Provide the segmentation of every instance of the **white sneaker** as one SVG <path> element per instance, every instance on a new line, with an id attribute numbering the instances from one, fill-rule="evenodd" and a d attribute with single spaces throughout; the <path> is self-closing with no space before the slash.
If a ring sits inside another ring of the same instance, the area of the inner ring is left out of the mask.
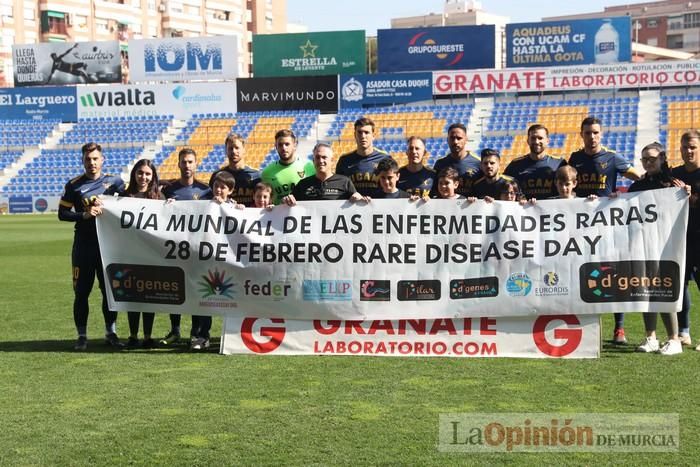
<path id="1" fill-rule="evenodd" d="M 638 352 L 649 353 L 659 351 L 659 342 L 657 338 L 653 337 L 646 337 L 644 341 L 637 347 L 636 351 Z"/>
<path id="2" fill-rule="evenodd" d="M 664 344 L 658 352 L 662 355 L 674 355 L 682 353 L 682 345 L 680 340 L 670 340 Z"/>
<path id="3" fill-rule="evenodd" d="M 683 346 L 691 346 L 692 342 L 690 335 L 686 333 L 680 333 L 679 335 L 680 341 Z"/>

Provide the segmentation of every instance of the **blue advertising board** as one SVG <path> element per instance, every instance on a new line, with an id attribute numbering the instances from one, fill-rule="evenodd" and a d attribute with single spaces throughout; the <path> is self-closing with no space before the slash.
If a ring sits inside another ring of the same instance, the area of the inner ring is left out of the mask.
<path id="1" fill-rule="evenodd" d="M 22 213 L 32 213 L 33 205 L 33 199 L 31 195 L 15 195 L 9 197 L 9 213 L 13 214 Z"/>
<path id="2" fill-rule="evenodd" d="M 76 89 L 72 86 L 55 86 L 51 87 L 4 88 L 0 89 L 0 120 L 32 120 L 59 119 L 65 122 L 77 122 L 77 106 Z"/>
<path id="3" fill-rule="evenodd" d="M 341 107 L 359 107 L 373 105 L 387 105 L 412 102 L 432 99 L 432 73 L 418 73 L 377 74 L 369 75 L 365 74 L 359 75 L 340 75 L 340 97 Z"/>
<path id="4" fill-rule="evenodd" d="M 588 64 L 601 64 L 629 62 L 631 58 L 631 17 L 621 17 L 527 23 L 507 24 L 506 29 L 506 49 L 507 67 L 539 67 Z"/>
<path id="5" fill-rule="evenodd" d="M 495 25 L 480 25 L 478 26 L 457 26 L 378 30 L 378 72 L 453 70 L 487 68 L 495 68 Z"/>

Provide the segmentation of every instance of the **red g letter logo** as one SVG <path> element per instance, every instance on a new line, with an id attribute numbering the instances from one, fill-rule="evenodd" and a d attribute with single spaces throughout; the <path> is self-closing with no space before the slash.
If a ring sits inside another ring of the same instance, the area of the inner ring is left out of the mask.
<path id="1" fill-rule="evenodd" d="M 241 328 L 241 337 L 245 346 L 253 352 L 261 354 L 268 353 L 278 348 L 281 344 L 285 335 L 286 330 L 284 326 L 262 326 L 259 333 L 261 337 L 265 337 L 270 339 L 261 342 L 256 339 L 253 334 L 253 326 L 259 318 L 245 318 L 242 323 Z M 284 325 L 285 321 L 282 319 L 269 319 L 271 323 Z"/>
<path id="2" fill-rule="evenodd" d="M 580 325 L 579 319 L 574 315 L 541 315 L 535 321 L 533 327 L 533 338 L 536 345 L 540 351 L 547 355 L 554 357 L 562 357 L 568 355 L 577 349 L 582 339 L 582 331 L 580 328 L 574 329 L 566 328 L 558 329 L 554 329 L 554 338 L 567 340 L 561 345 L 554 345 L 547 341 L 545 330 L 548 324 L 554 321 L 560 320 L 571 326 Z"/>

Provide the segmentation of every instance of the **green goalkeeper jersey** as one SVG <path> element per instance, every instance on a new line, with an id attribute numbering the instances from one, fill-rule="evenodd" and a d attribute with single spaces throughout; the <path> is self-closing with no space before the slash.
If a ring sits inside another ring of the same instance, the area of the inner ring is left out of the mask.
<path id="1" fill-rule="evenodd" d="M 274 204 L 280 204 L 282 198 L 291 193 L 295 185 L 302 179 L 306 177 L 315 175 L 315 169 L 311 161 L 298 159 L 290 165 L 284 165 L 277 161 L 270 164 L 262 171 L 261 180 L 271 185 L 273 189 L 273 200 Z"/>

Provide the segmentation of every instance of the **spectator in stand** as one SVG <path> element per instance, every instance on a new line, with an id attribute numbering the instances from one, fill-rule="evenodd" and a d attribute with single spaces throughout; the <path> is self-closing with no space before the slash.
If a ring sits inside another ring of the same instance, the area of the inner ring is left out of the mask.
<path id="1" fill-rule="evenodd" d="M 387 158 L 392 158 L 389 154 L 374 147 L 375 123 L 367 117 L 363 117 L 354 122 L 354 135 L 357 146 L 355 151 L 342 155 L 338 160 L 336 167 L 336 173 L 350 178 L 359 193 L 363 196 L 371 196 L 375 194 L 377 187 L 377 180 L 374 171 L 378 163 Z"/>
<path id="2" fill-rule="evenodd" d="M 447 168 L 454 168 L 460 176 L 458 194 L 465 196 L 471 196 L 472 185 L 474 181 L 482 176 L 480 168 L 480 161 L 479 157 L 473 155 L 467 148 L 467 144 L 468 140 L 466 127 L 461 123 L 455 123 L 449 126 L 447 139 L 450 150 L 449 154 L 435 162 L 433 169 L 438 174 Z M 434 183 L 432 196 L 439 196 L 439 191 Z"/>
<path id="3" fill-rule="evenodd" d="M 224 171 L 228 172 L 234 177 L 235 183 L 235 188 L 232 197 L 236 202 L 246 205 L 252 204 L 254 187 L 261 177 L 260 172 L 250 167 L 245 164 L 245 141 L 242 136 L 235 134 L 229 134 L 226 138 L 225 143 L 225 147 L 228 164 L 227 166 L 213 173 L 209 182 L 210 189 L 213 189 L 213 181 L 216 175 Z"/>
<path id="4" fill-rule="evenodd" d="M 408 137 L 406 153 L 408 162 L 406 166 L 400 168 L 398 174 L 398 188 L 406 192 L 412 196 L 416 196 L 420 198 L 426 198 L 430 196 L 436 173 L 425 165 L 427 157 L 425 142 L 423 139 L 417 136 Z"/>
<path id="5" fill-rule="evenodd" d="M 101 214 L 101 203 L 98 197 L 104 194 L 114 194 L 121 190 L 124 184 L 120 177 L 101 172 L 104 161 L 101 145 L 94 143 L 88 143 L 82 146 L 81 151 L 84 173 L 68 181 L 59 202 L 58 217 L 61 221 L 75 222 L 75 229 L 71 259 L 74 295 L 73 315 L 78 337 L 74 350 L 79 351 L 87 350 L 87 327 L 89 311 L 89 299 L 96 275 L 102 297 L 102 309 L 105 326 L 105 342 L 116 349 L 124 348 L 116 333 L 117 313 L 109 310 L 105 287 L 103 271 L 96 229 L 95 217 Z"/>
<path id="6" fill-rule="evenodd" d="M 313 162 L 316 174 L 303 179 L 296 184 L 292 193 L 283 198 L 283 202 L 290 206 L 296 205 L 297 201 L 342 200 L 358 201 L 363 200 L 367 202 L 371 199 L 361 195 L 355 188 L 351 180 L 346 176 L 333 173 L 332 168 L 333 149 L 327 143 L 317 143 L 313 150 Z"/>
<path id="7" fill-rule="evenodd" d="M 522 156 L 511 161 L 505 169 L 504 174 L 511 177 L 517 181 L 527 199 L 547 199 L 557 195 L 555 184 L 555 173 L 562 166 L 567 164 L 566 160 L 560 157 L 547 154 L 549 142 L 549 131 L 544 125 L 534 124 L 527 129 L 527 142 L 530 150 L 529 154 Z"/>
<path id="8" fill-rule="evenodd" d="M 691 302 L 689 290 L 689 281 L 694 277 L 696 284 L 700 289 L 700 245 L 698 241 L 700 237 L 700 132 L 692 130 L 684 133 L 681 137 L 681 156 L 684 164 L 672 169 L 671 175 L 691 188 L 689 215 L 688 219 L 686 249 L 686 272 L 683 297 L 683 306 L 678 316 L 681 344 L 686 345 L 691 345 L 690 326 L 690 316 Z M 700 344 L 695 349 L 700 351 Z"/>
<path id="9" fill-rule="evenodd" d="M 634 182 L 629 188 L 629 192 L 636 192 L 678 186 L 685 186 L 683 182 L 673 177 L 667 163 L 665 150 L 660 143 L 654 142 L 642 148 L 641 162 L 646 172 L 640 180 Z M 678 326 L 678 316 L 674 309 L 667 313 L 662 313 L 661 316 L 667 332 L 668 340 L 661 348 L 656 335 L 657 313 L 644 313 L 643 317 L 646 337 L 637 348 L 637 352 L 658 352 L 663 355 L 673 355 L 682 353 L 682 345 L 679 337 Z"/>
<path id="10" fill-rule="evenodd" d="M 134 166 L 131 171 L 129 183 L 126 189 L 123 193 L 123 196 L 136 198 L 156 200 L 165 200 L 165 196 L 161 192 L 159 186 L 159 181 L 156 168 L 152 161 L 147 159 L 141 159 Z M 127 343 L 128 348 L 133 349 L 140 346 L 147 349 L 155 347 L 155 342 L 152 338 L 152 333 L 155 316 L 154 313 L 142 312 L 128 312 L 128 319 L 130 334 Z M 141 316 L 143 317 L 143 330 L 144 340 L 139 344 L 138 335 Z"/>
<path id="11" fill-rule="evenodd" d="M 599 197 L 608 196 L 617 190 L 617 176 L 620 174 L 634 181 L 639 180 L 639 175 L 626 158 L 601 145 L 602 135 L 602 127 L 599 119 L 588 116 L 581 123 L 581 135 L 584 147 L 572 153 L 568 162 L 578 171 L 577 193 L 579 197 L 587 197 L 592 194 Z M 613 344 L 627 344 L 624 328 L 624 313 L 614 313 L 615 325 L 613 337 Z"/>
<path id="12" fill-rule="evenodd" d="M 297 144 L 297 139 L 295 134 L 290 130 L 285 129 L 278 131 L 275 135 L 275 147 L 279 157 L 278 160 L 268 165 L 263 171 L 261 175 L 262 181 L 270 185 L 273 190 L 273 204 L 279 204 L 285 196 L 291 194 L 296 184 L 303 178 L 314 175 L 314 167 L 312 162 L 299 159 L 296 154 Z"/>

